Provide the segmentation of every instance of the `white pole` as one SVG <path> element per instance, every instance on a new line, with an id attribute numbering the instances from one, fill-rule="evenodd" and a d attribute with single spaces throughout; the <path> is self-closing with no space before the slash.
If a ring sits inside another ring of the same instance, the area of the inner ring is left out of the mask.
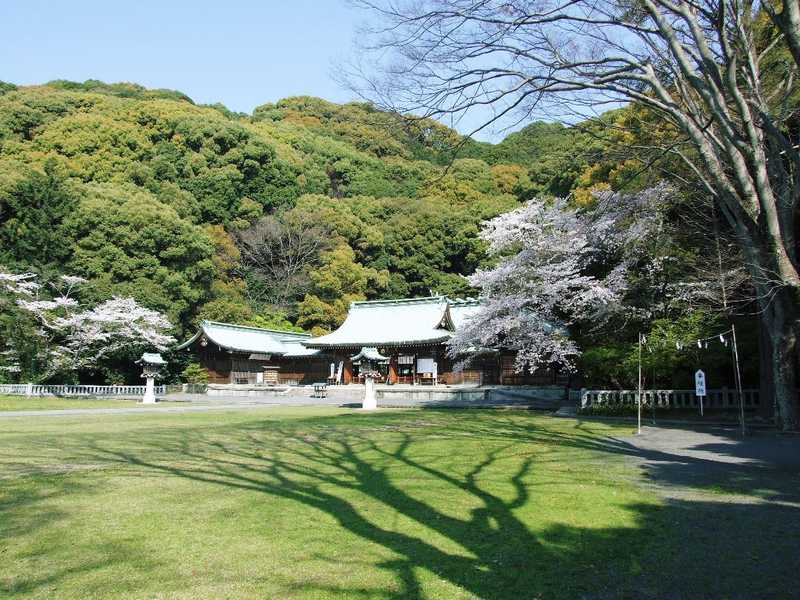
<path id="1" fill-rule="evenodd" d="M 639 331 L 638 338 L 638 342 L 639 346 L 638 351 L 638 391 L 637 414 L 637 434 L 642 434 L 642 427 L 641 423 L 642 419 L 642 333 Z"/>
<path id="2" fill-rule="evenodd" d="M 743 398 L 741 380 L 737 342 L 735 328 L 733 324 L 731 329 L 732 333 L 733 348 L 735 367 L 735 378 L 739 404 L 740 422 L 741 432 L 743 436 L 746 435 L 745 421 L 744 416 Z"/>

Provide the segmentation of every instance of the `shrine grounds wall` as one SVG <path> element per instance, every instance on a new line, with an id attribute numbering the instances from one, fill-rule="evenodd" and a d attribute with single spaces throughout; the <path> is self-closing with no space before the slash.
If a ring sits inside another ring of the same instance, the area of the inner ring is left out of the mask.
<path id="1" fill-rule="evenodd" d="M 540 386 L 532 387 L 490 386 L 479 388 L 449 389 L 429 388 L 429 390 L 416 385 L 414 389 L 381 387 L 375 390 L 379 406 L 408 406 L 406 405 L 433 407 L 433 406 L 466 408 L 471 407 L 520 406 L 547 409 L 555 409 L 567 399 L 567 389 L 561 386 Z"/>

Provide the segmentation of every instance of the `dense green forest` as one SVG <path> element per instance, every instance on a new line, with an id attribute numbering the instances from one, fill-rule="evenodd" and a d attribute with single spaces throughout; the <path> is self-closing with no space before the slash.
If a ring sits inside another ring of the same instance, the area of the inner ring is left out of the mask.
<path id="1" fill-rule="evenodd" d="M 257 107 L 251 116 L 232 112 L 221 105 L 199 106 L 181 92 L 91 81 L 80 83 L 57 81 L 29 88 L 0 83 L 0 266 L 11 272 L 36 272 L 44 283 L 65 274 L 86 278 L 80 301 L 90 306 L 116 296 L 132 297 L 147 308 L 163 312 L 172 322 L 176 339 L 189 335 L 200 318 L 321 333 L 338 326 L 352 300 L 445 294 L 457 297 L 476 294 L 464 277 L 490 262 L 479 233 L 481 223 L 538 196 L 567 196 L 572 205 L 590 205 L 597 190 L 640 189 L 658 180 L 658 174 L 638 160 L 616 157 L 611 149 L 625 145 L 637 126 L 652 135 L 658 126 L 630 107 L 572 127 L 535 122 L 495 144 L 472 141 L 434 121 L 404 119 L 361 103 L 338 105 L 317 98 L 299 97 Z M 707 261 L 707 249 L 693 247 L 691 235 L 675 220 L 668 231 L 643 253 L 631 301 L 642 305 L 642 319 L 623 324 L 613 340 L 595 332 L 573 332 L 584 340 L 583 372 L 607 385 L 629 383 L 637 327 L 663 331 L 664 340 L 680 332 L 698 335 L 717 326 L 713 315 L 658 305 L 658 290 L 693 271 L 693 263 Z M 0 334 L 6 339 L 29 339 L 26 319 L 9 309 L 0 318 Z M 665 382 L 686 359 L 678 354 L 659 356 L 656 362 Z M 648 265 L 666 259 L 676 262 L 654 280 Z M 112 368 L 102 379 L 117 379 Z"/>
<path id="2" fill-rule="evenodd" d="M 183 334 L 200 318 L 262 323 L 289 321 L 307 330 L 327 330 L 341 322 L 350 300 L 425 295 L 432 292 L 459 296 L 471 294 L 462 276 L 473 272 L 485 258 L 477 233 L 480 222 L 512 208 L 535 193 L 568 193 L 588 166 L 587 157 L 575 158 L 575 134 L 557 125 L 535 124 L 496 145 L 469 142 L 455 161 L 452 150 L 462 141 L 457 133 L 432 121 L 406 121 L 363 104 L 338 105 L 310 97 L 291 98 L 256 108 L 252 116 L 233 113 L 221 105 L 197 106 L 182 92 L 146 89 L 132 84 L 55 82 L 35 87 L 0 86 L 0 264 L 13 271 L 33 270 L 44 275 L 63 272 L 88 278 L 96 301 L 115 294 L 132 296 L 147 306 L 165 312 Z M 242 261 L 240 238 L 268 217 L 272 238 L 299 232 L 322 241 L 307 258 L 308 267 L 277 297 L 261 263 Z"/>

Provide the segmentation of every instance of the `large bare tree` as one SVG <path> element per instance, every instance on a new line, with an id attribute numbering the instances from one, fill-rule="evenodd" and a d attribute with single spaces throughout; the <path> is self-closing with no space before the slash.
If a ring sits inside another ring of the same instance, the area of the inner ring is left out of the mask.
<path id="1" fill-rule="evenodd" d="M 476 108 L 491 109 L 480 127 L 514 116 L 584 116 L 621 103 L 639 103 L 666 119 L 680 135 L 666 144 L 653 141 L 666 154 L 679 157 L 698 185 L 716 202 L 736 236 L 757 292 L 762 326 L 768 332 L 777 417 L 783 428 L 798 429 L 796 396 L 798 356 L 800 277 L 798 270 L 798 200 L 800 196 L 800 165 L 796 76 L 800 62 L 800 5 L 797 0 L 570 0 L 362 0 L 380 24 L 364 36 L 368 67 L 360 72 L 360 91 L 378 104 L 405 113 L 455 119 Z"/>
<path id="2" fill-rule="evenodd" d="M 317 225 L 306 222 L 290 221 L 274 216 L 267 216 L 258 221 L 248 229 L 235 234 L 235 240 L 241 252 L 241 261 L 249 299 L 256 305 L 268 305 L 281 309 L 288 309 L 294 301 L 302 297 L 310 285 L 309 271 L 319 265 L 320 254 L 329 247 L 329 232 Z"/>

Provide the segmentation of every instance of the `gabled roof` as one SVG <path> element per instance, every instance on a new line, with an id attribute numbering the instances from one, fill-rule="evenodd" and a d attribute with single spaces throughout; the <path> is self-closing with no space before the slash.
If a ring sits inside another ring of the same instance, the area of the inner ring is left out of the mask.
<path id="1" fill-rule="evenodd" d="M 301 342 L 309 339 L 311 335 L 298 333 L 280 331 L 209 321 L 202 321 L 196 335 L 177 347 L 178 350 L 186 348 L 198 340 L 203 338 L 223 349 L 236 352 L 292 356 L 309 356 L 317 353 L 303 346 Z"/>
<path id="2" fill-rule="evenodd" d="M 390 360 L 389 357 L 384 356 L 380 354 L 376 347 L 362 347 L 359 353 L 350 357 L 352 361 L 357 361 L 363 359 L 370 361 L 381 362 L 387 362 Z"/>
<path id="3" fill-rule="evenodd" d="M 327 335 L 304 341 L 304 345 L 310 348 L 346 348 L 381 347 L 433 344 L 444 342 L 450 338 L 455 328 L 450 314 L 448 300 L 443 295 L 426 298 L 353 302 L 345 320 L 337 330 Z"/>
<path id="4" fill-rule="evenodd" d="M 168 364 L 159 353 L 149 353 L 145 352 L 140 359 L 135 362 L 142 364 L 157 365 L 163 365 Z"/>
<path id="5" fill-rule="evenodd" d="M 458 329 L 482 308 L 481 302 L 477 299 L 449 299 L 449 305 L 450 313 L 456 330 Z"/>

